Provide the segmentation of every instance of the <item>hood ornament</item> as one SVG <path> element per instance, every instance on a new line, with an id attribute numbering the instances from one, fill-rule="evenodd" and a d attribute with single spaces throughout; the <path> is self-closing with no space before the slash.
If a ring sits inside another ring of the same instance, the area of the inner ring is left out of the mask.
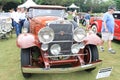
<path id="1" fill-rule="evenodd" d="M 60 31 L 60 35 L 64 36 L 63 35 L 66 33 L 64 31 Z"/>

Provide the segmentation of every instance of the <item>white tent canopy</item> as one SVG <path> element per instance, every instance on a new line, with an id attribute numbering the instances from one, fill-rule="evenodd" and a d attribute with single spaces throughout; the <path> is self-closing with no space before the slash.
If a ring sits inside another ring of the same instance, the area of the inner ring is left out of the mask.
<path id="1" fill-rule="evenodd" d="M 70 8 L 78 8 L 80 7 L 76 6 L 73 2 L 69 7 Z"/>
<path id="2" fill-rule="evenodd" d="M 18 6 L 18 8 L 24 7 L 29 8 L 31 6 L 36 6 L 38 5 L 34 2 L 32 1 L 34 0 L 27 0 L 26 2 Z"/>

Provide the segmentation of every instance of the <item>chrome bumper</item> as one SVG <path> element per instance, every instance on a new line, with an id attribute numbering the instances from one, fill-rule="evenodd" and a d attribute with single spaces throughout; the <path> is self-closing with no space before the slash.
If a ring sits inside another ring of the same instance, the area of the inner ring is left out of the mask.
<path id="1" fill-rule="evenodd" d="M 85 65 L 77 67 L 63 68 L 52 68 L 48 69 L 42 68 L 31 68 L 27 67 L 26 69 L 26 67 L 22 67 L 22 71 L 25 73 L 68 73 L 72 72 L 79 71 L 87 69 L 93 68 L 100 65 L 102 62 L 101 60 L 95 63 Z"/>

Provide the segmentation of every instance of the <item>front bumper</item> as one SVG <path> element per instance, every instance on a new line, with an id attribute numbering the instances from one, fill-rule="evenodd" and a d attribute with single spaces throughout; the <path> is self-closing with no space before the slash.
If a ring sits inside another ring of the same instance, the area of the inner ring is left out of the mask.
<path id="1" fill-rule="evenodd" d="M 81 66 L 77 67 L 63 68 L 52 68 L 48 69 L 42 68 L 31 68 L 27 67 L 26 69 L 26 67 L 22 67 L 23 73 L 68 73 L 72 72 L 79 71 L 92 68 L 99 66 L 102 62 L 100 59 L 99 61 L 98 61 L 94 63 Z"/>

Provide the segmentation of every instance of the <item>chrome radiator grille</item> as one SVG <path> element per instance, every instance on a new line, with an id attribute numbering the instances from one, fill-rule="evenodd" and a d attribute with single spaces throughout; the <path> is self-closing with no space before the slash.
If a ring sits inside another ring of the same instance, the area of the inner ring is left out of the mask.
<path id="1" fill-rule="evenodd" d="M 72 24 L 51 24 L 49 27 L 53 29 L 55 34 L 55 38 L 54 38 L 53 42 L 49 43 L 49 51 L 50 49 L 50 47 L 54 44 L 59 44 L 61 47 L 61 51 L 62 55 L 67 55 L 71 53 L 71 47 L 73 43 L 73 28 Z M 50 53 L 50 51 L 48 52 Z"/>
<path id="2" fill-rule="evenodd" d="M 73 34 L 72 28 L 72 24 L 50 24 L 50 26 L 49 27 L 53 29 L 55 34 L 55 35 L 54 41 L 58 41 L 65 40 L 63 41 L 68 40 L 72 40 L 73 38 L 72 32 Z"/>

